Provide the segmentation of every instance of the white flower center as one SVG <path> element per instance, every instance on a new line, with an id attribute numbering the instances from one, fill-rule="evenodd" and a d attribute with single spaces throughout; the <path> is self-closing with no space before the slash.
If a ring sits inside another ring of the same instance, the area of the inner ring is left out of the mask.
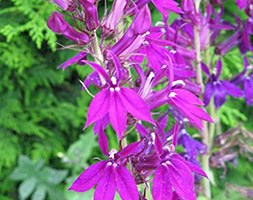
<path id="1" fill-rule="evenodd" d="M 186 85 L 184 81 L 182 80 L 177 80 L 172 82 L 172 86 L 181 85 L 185 86 Z"/>
<path id="2" fill-rule="evenodd" d="M 171 92 L 169 95 L 170 98 L 174 98 L 177 94 L 175 92 Z"/>
<path id="3" fill-rule="evenodd" d="M 114 77 L 112 77 L 111 80 L 113 85 L 116 85 L 117 83 L 117 79 Z"/>

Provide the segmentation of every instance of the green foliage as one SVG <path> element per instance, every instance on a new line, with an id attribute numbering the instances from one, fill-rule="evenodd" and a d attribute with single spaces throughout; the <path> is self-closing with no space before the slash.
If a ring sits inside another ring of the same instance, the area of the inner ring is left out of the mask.
<path id="1" fill-rule="evenodd" d="M 32 200 L 42 200 L 46 199 L 47 194 L 49 195 L 50 199 L 57 200 L 57 199 L 61 200 L 65 199 L 61 192 L 59 191 L 57 186 L 66 178 L 68 172 L 65 170 L 58 170 L 45 166 L 44 160 L 39 160 L 36 162 L 32 162 L 29 158 L 25 156 L 20 156 L 18 166 L 11 175 L 11 179 L 18 181 L 22 181 L 19 187 L 19 196 L 21 200 L 26 200 L 30 195 Z"/>
<path id="2" fill-rule="evenodd" d="M 52 50 L 56 50 L 56 36 L 46 27 L 46 22 L 48 18 L 54 9 L 54 7 L 46 1 L 42 0 L 11 0 L 14 6 L 7 6 L 3 9 L 1 9 L 0 14 L 0 18 L 5 20 L 0 22 L 0 33 L 6 37 L 8 43 L 21 34 L 21 33 L 28 32 L 30 37 L 36 44 L 39 50 L 42 46 L 43 41 L 47 41 L 48 45 L 50 46 Z M 8 4 L 4 0 L 3 5 Z"/>
<path id="3" fill-rule="evenodd" d="M 68 51 L 53 53 L 56 47 L 56 37 L 46 26 L 46 22 L 48 17 L 54 8 L 49 2 L 42 0 L 16 0 L 6 1 L 1 1 L 0 20 L 0 111 L 0 180 L 1 184 L 0 191 L 0 200 L 2 196 L 9 200 L 17 199 L 17 189 L 14 182 L 8 179 L 16 164 L 20 154 L 28 155 L 34 160 L 44 159 L 45 162 L 56 167 L 64 167 L 63 163 L 59 162 L 58 156 L 60 152 L 65 154 L 69 146 L 78 139 L 85 121 L 85 114 L 87 110 L 87 106 L 90 100 L 86 93 L 81 91 L 81 86 L 76 77 L 84 77 L 90 70 L 84 68 L 65 71 L 56 70 L 57 65 L 63 62 L 72 56 L 76 52 L 72 51 Z M 34 190 L 33 196 L 37 199 L 45 194 L 45 188 L 42 186 Z M 33 180 L 27 180 L 22 187 L 33 184 Z M 54 194 L 53 188 L 50 192 L 51 196 Z"/>
<path id="4" fill-rule="evenodd" d="M 237 108 L 240 106 L 235 107 L 235 103 L 234 101 L 230 101 L 223 105 L 217 112 L 217 116 L 220 118 L 221 122 L 229 127 L 236 127 L 240 121 L 241 122 L 247 121 L 247 118 L 243 112 L 239 111 L 241 110 Z"/>

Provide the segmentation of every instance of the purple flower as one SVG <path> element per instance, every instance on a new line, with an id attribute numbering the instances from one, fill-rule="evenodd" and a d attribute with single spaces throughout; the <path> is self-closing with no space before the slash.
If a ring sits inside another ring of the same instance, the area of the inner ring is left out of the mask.
<path id="1" fill-rule="evenodd" d="M 252 68 L 253 69 L 252 65 L 250 65 L 247 58 L 245 56 L 244 59 L 244 70 L 232 80 L 233 83 L 238 85 L 241 84 L 243 89 L 245 98 L 246 100 L 246 104 L 249 106 L 253 104 L 253 72 Z"/>
<path id="2" fill-rule="evenodd" d="M 202 68 L 209 78 L 207 83 L 206 86 L 204 94 L 204 103 L 206 107 L 209 103 L 212 97 L 214 97 L 214 103 L 217 108 L 224 104 L 226 100 L 226 96 L 229 95 L 238 98 L 243 96 L 242 92 L 237 86 L 232 83 L 228 81 L 223 80 L 219 80 L 222 68 L 222 63 L 220 58 L 217 63 L 213 73 L 211 75 L 209 71 L 209 70 L 205 64 L 202 64 Z"/>
<path id="3" fill-rule="evenodd" d="M 152 1 L 152 2 L 156 7 L 161 14 L 165 16 L 168 16 L 169 12 L 170 11 L 178 13 L 180 13 L 182 12 L 180 8 L 179 6 L 178 8 L 178 3 L 173 0 L 137 0 L 136 3 L 137 7 L 141 7 Z"/>
<path id="4" fill-rule="evenodd" d="M 84 192 L 90 189 L 96 185 L 94 196 L 94 200 L 113 200 L 115 195 L 116 191 L 117 190 L 122 200 L 138 200 L 139 196 L 138 190 L 135 182 L 133 177 L 126 167 L 123 164 L 123 163 L 113 158 L 108 159 L 110 160 L 105 161 L 101 161 L 97 163 L 92 165 L 83 172 L 74 182 L 70 187 L 69 190 L 72 190 L 76 192 Z"/>
<path id="5" fill-rule="evenodd" d="M 237 5 L 238 5 L 239 9 L 243 9 L 247 7 L 248 3 L 248 0 L 235 0 Z"/>
<path id="6" fill-rule="evenodd" d="M 89 41 L 89 37 L 86 33 L 82 33 L 78 32 L 71 26 L 68 23 L 64 18 L 62 14 L 57 12 L 53 12 L 53 13 L 48 20 L 47 25 L 52 31 L 58 34 L 62 34 L 65 37 L 79 44 L 87 44 Z"/>
<path id="7" fill-rule="evenodd" d="M 197 166 L 187 161 L 182 157 L 176 153 L 174 151 L 176 144 L 178 129 L 178 125 L 176 124 L 173 131 L 173 139 L 172 143 L 168 149 L 164 151 L 164 153 L 160 156 L 161 160 L 155 172 L 153 180 L 152 193 L 154 200 L 172 199 L 173 195 L 173 190 L 180 199 L 185 200 L 195 200 L 196 198 L 194 190 L 194 179 L 192 175 L 192 172 L 196 173 L 202 176 L 207 177 L 204 171 Z"/>
<path id="8" fill-rule="evenodd" d="M 137 119 L 143 120 L 152 123 L 153 121 L 151 117 L 149 109 L 145 102 L 134 90 L 120 86 L 118 81 L 114 76 L 110 79 L 106 74 L 104 78 L 108 81 L 107 82 L 108 86 L 101 90 L 94 98 L 90 104 L 88 111 L 87 119 L 85 127 L 87 127 L 91 124 L 103 118 L 108 114 L 111 123 L 114 129 L 118 135 L 120 139 L 124 136 L 124 132 L 126 129 L 127 113 L 131 114 Z M 90 62 L 87 63 L 93 66 L 99 67 L 97 64 Z"/>

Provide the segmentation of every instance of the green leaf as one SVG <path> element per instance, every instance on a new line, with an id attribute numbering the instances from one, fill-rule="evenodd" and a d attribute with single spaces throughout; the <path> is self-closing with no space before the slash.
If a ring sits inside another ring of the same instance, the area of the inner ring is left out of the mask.
<path id="1" fill-rule="evenodd" d="M 39 185 L 36 189 L 32 196 L 32 200 L 44 200 L 46 197 L 46 187 L 42 185 Z"/>
<path id="2" fill-rule="evenodd" d="M 19 195 L 22 200 L 24 200 L 28 198 L 31 194 L 35 188 L 37 182 L 35 178 L 33 177 L 29 179 L 27 179 L 23 182 L 21 184 L 19 187 Z"/>
<path id="3" fill-rule="evenodd" d="M 25 200 L 32 195 L 32 199 L 41 199 L 41 200 L 45 199 L 47 193 L 53 200 L 65 200 L 62 194 L 59 190 L 58 185 L 66 178 L 67 174 L 67 170 L 57 170 L 44 165 L 44 161 L 40 160 L 36 162 L 31 161 L 27 156 L 21 156 L 19 160 L 19 164 L 10 177 L 14 180 L 24 180 L 20 185 L 19 190 L 19 195 L 21 200 Z M 32 194 L 35 189 L 34 195 Z"/>

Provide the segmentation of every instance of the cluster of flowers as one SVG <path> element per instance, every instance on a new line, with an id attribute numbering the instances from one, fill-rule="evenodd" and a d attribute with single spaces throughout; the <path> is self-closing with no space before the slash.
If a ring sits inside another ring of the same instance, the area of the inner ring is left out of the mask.
<path id="1" fill-rule="evenodd" d="M 222 4 L 218 1 L 214 1 L 221 9 L 221 13 L 216 13 L 212 5 L 208 5 L 206 15 L 196 10 L 192 0 L 182 0 L 181 7 L 172 0 L 115 0 L 109 13 L 105 10 L 104 15 L 100 20 L 98 10 L 98 0 L 54 0 L 54 2 L 72 18 L 76 28 L 69 24 L 61 13 L 55 11 L 48 20 L 48 27 L 56 33 L 62 35 L 75 43 L 80 50 L 76 55 L 58 67 L 65 69 L 73 64 L 88 65 L 94 70 L 81 84 L 86 91 L 92 84 L 100 90 L 94 97 L 89 106 L 85 128 L 94 123 L 94 132 L 98 137 L 98 143 L 103 153 L 109 159 L 92 165 L 79 176 L 69 189 L 78 192 L 84 192 L 96 186 L 94 200 L 113 200 L 117 190 L 122 200 L 131 200 L 146 199 L 146 190 L 152 180 L 152 195 L 154 200 L 175 199 L 192 200 L 196 199 L 193 173 L 206 177 L 197 160 L 198 155 L 205 152 L 205 145 L 192 138 L 186 131 L 186 124 L 203 129 L 202 121 L 212 122 L 211 118 L 204 110 L 203 106 L 208 104 L 213 95 L 215 99 L 215 104 L 218 108 L 224 103 L 227 95 L 238 97 L 246 96 L 248 105 L 253 103 L 253 92 L 248 88 L 253 86 L 253 77 L 245 56 L 245 70 L 232 81 L 218 80 L 221 72 L 221 59 L 217 64 L 217 70 L 211 74 L 207 66 L 202 62 L 203 70 L 209 78 L 206 88 L 203 102 L 196 96 L 201 95 L 202 88 L 196 81 L 194 34 L 194 27 L 198 28 L 201 34 L 200 48 L 205 49 L 208 45 L 208 37 L 214 43 L 221 30 L 236 30 L 231 38 L 217 46 L 216 52 L 222 55 L 235 45 L 239 45 L 242 52 L 252 50 L 249 37 L 253 33 L 252 16 L 252 2 L 236 1 L 241 8 L 245 8 L 250 18 L 243 24 L 239 19 L 237 27 L 222 20 Z M 118 135 L 119 145 L 119 151 L 109 150 L 108 139 L 105 130 L 110 124 Z M 148 3 L 152 3 L 161 14 L 163 18 L 163 22 L 158 22 L 153 26 Z M 125 144 L 125 140 L 128 135 L 133 133 L 138 135 L 138 141 L 130 144 Z M 181 16 L 168 26 L 169 12 L 174 12 Z M 177 144 L 184 146 L 185 154 L 179 154 L 174 150 Z M 138 191 L 138 184 L 144 184 L 144 191 Z M 175 119 L 173 124 L 168 122 L 169 115 Z M 244 92 L 235 85 L 243 84 Z"/>

